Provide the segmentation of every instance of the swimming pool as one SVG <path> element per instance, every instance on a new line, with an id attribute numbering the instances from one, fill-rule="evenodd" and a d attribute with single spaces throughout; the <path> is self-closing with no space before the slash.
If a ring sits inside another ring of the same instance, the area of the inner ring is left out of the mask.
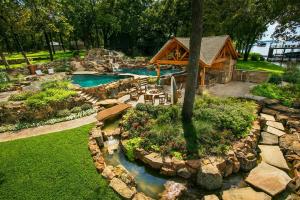
<path id="1" fill-rule="evenodd" d="M 156 76 L 156 70 L 149 70 L 145 67 L 140 67 L 142 68 L 119 68 L 117 71 L 117 72 L 122 73 L 127 73 L 141 75 L 152 76 Z M 174 69 L 170 68 L 172 69 L 161 69 L 160 75 L 163 76 L 163 75 L 167 75 L 177 73 L 183 71 L 179 69 Z"/>
<path id="2" fill-rule="evenodd" d="M 129 78 L 132 76 L 120 75 L 113 75 L 105 74 L 101 75 L 91 74 L 79 74 L 77 75 L 73 75 L 71 78 L 73 84 L 76 84 L 81 86 L 82 87 L 92 87 L 101 85 L 117 81 L 122 79 Z"/>

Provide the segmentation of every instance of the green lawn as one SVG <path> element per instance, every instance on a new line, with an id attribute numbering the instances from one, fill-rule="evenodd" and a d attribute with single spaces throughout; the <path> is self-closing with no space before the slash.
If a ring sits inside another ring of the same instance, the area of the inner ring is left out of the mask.
<path id="1" fill-rule="evenodd" d="M 120 198 L 107 186 L 107 182 L 97 173 L 95 168 L 87 146 L 88 138 L 88 132 L 93 125 L 87 125 L 75 129 L 24 139 L 4 143 L 0 143 L 0 199 L 10 200 L 15 199 L 24 199 L 28 200 L 33 199 L 71 199 L 69 200 L 78 199 L 107 199 L 111 200 Z"/>
<path id="2" fill-rule="evenodd" d="M 253 70 L 259 70 L 266 71 L 274 73 L 283 73 L 284 69 L 284 68 L 269 62 L 265 61 L 246 61 L 238 60 L 236 65 L 238 69 Z"/>
<path id="3" fill-rule="evenodd" d="M 49 52 L 47 51 L 40 51 L 36 52 L 29 52 L 26 54 L 29 59 L 36 58 L 41 58 L 44 60 L 34 60 L 36 61 L 31 60 L 31 64 L 40 64 L 50 62 L 49 56 Z M 72 51 L 65 51 L 67 52 L 61 51 L 56 51 L 56 54 L 52 55 L 54 56 L 54 60 L 58 60 L 71 58 L 73 55 Z M 19 59 L 23 59 L 23 57 L 21 53 L 14 53 L 5 57 L 7 58 L 5 59 L 10 60 Z M 24 63 L 10 65 L 11 68 L 18 68 L 25 67 L 26 65 L 25 61 Z M 80 50 L 80 57 L 83 58 L 85 54 L 86 51 L 84 50 Z M 0 69 L 5 67 L 4 65 L 0 65 Z"/>

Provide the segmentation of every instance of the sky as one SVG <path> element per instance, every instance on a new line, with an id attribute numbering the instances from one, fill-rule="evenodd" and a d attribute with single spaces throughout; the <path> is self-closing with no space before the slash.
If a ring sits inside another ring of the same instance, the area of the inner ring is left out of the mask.
<path id="1" fill-rule="evenodd" d="M 277 22 L 271 25 L 272 24 L 270 24 L 267 31 L 264 33 L 264 35 L 261 40 L 272 40 L 271 35 L 274 33 L 275 29 L 275 28 L 278 24 Z M 300 28 L 298 28 L 297 31 L 298 34 L 300 34 Z"/>

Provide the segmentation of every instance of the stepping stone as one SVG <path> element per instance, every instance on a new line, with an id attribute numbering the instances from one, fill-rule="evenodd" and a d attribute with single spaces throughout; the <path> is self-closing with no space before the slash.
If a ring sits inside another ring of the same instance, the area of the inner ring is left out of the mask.
<path id="1" fill-rule="evenodd" d="M 280 137 L 286 134 L 284 131 L 282 131 L 270 126 L 267 126 L 265 129 L 265 131 L 278 136 Z"/>
<path id="2" fill-rule="evenodd" d="M 258 166 L 251 171 L 245 181 L 250 184 L 258 188 L 271 195 L 272 196 L 274 196 L 285 190 L 287 185 L 291 180 L 291 178 L 283 171 L 264 162 L 261 162 Z"/>
<path id="3" fill-rule="evenodd" d="M 212 194 L 213 195 L 208 195 L 204 196 L 202 200 L 219 200 L 219 199 L 216 195 Z"/>
<path id="4" fill-rule="evenodd" d="M 266 124 L 267 125 L 275 128 L 280 130 L 284 131 L 284 127 L 282 123 L 273 121 L 267 121 Z"/>
<path id="5" fill-rule="evenodd" d="M 260 113 L 261 118 L 268 121 L 275 121 L 275 120 L 274 116 L 262 113 Z"/>
<path id="6" fill-rule="evenodd" d="M 279 141 L 278 136 L 267 132 L 262 132 L 261 135 L 261 139 L 260 144 L 273 145 L 278 145 Z"/>
<path id="7" fill-rule="evenodd" d="M 247 188 L 242 188 L 230 189 L 223 192 L 222 199 L 225 200 L 271 200 L 272 198 L 272 197 L 263 192 L 257 192 L 250 187 L 245 187 Z"/>
<path id="8" fill-rule="evenodd" d="M 109 186 L 111 187 L 119 194 L 125 199 L 131 199 L 135 193 L 135 192 L 128 187 L 123 181 L 117 178 L 113 178 L 110 183 Z"/>
<path id="9" fill-rule="evenodd" d="M 260 154 L 262 158 L 262 161 L 266 162 L 266 163 L 271 165 L 282 169 L 289 170 L 289 168 L 283 155 L 279 147 L 279 146 L 262 145 L 258 145 L 259 149 L 261 150 L 261 154 Z"/>

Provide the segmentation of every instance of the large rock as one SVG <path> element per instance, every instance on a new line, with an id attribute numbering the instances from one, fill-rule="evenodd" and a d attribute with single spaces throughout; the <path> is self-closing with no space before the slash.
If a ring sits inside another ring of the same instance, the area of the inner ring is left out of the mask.
<path id="1" fill-rule="evenodd" d="M 261 139 L 260 143 L 262 144 L 273 145 L 277 145 L 279 141 L 278 136 L 267 132 L 262 132 L 261 135 Z"/>
<path id="2" fill-rule="evenodd" d="M 183 185 L 183 184 L 172 181 L 168 181 L 164 184 L 165 188 L 165 189 L 161 196 L 161 200 L 174 200 L 178 199 L 187 188 Z"/>
<path id="3" fill-rule="evenodd" d="M 149 165 L 153 168 L 155 169 L 159 169 L 161 168 L 163 164 L 163 160 L 161 156 L 159 154 L 155 153 L 151 153 L 147 155 L 146 155 L 143 160 L 144 160 L 145 163 Z"/>
<path id="4" fill-rule="evenodd" d="M 132 200 L 151 200 L 153 199 L 149 197 L 144 194 L 139 192 L 140 193 L 136 193 L 133 198 Z"/>
<path id="5" fill-rule="evenodd" d="M 107 166 L 106 166 L 103 171 L 102 174 L 102 176 L 110 180 L 111 178 L 112 180 L 115 176 L 115 175 L 113 171 L 113 166 L 109 166 L 111 165 Z"/>
<path id="6" fill-rule="evenodd" d="M 252 153 L 251 152 L 247 153 L 239 152 L 236 155 L 238 160 L 240 164 L 240 169 L 246 172 L 247 172 L 254 168 L 257 164 L 257 160 L 256 156 Z"/>
<path id="7" fill-rule="evenodd" d="M 246 182 L 256 187 L 273 196 L 274 196 L 285 190 L 287 185 L 291 180 L 291 178 L 283 171 L 264 162 L 261 162 L 258 166 L 251 171 L 246 179 Z"/>
<path id="8" fill-rule="evenodd" d="M 284 127 L 282 123 L 280 122 L 271 121 L 267 121 L 266 124 L 267 125 L 275 128 L 280 130 L 284 131 Z"/>
<path id="9" fill-rule="evenodd" d="M 284 131 L 282 131 L 270 126 L 267 126 L 265 129 L 265 131 L 278 136 L 280 137 L 286 134 Z"/>
<path id="10" fill-rule="evenodd" d="M 287 154 L 291 154 L 295 153 L 300 156 L 300 142 L 298 136 L 295 134 L 287 134 L 281 137 L 280 137 L 279 141 L 279 145 Z"/>
<path id="11" fill-rule="evenodd" d="M 190 178 L 192 174 L 191 175 L 190 171 L 185 167 L 180 169 L 177 171 L 178 176 L 182 177 L 186 179 Z"/>
<path id="12" fill-rule="evenodd" d="M 268 195 L 263 192 L 257 192 L 250 187 L 245 187 L 247 188 L 239 188 L 227 190 L 223 192 L 222 199 L 225 200 L 269 200 L 273 199 Z"/>
<path id="13" fill-rule="evenodd" d="M 197 184 L 202 187 L 209 190 L 212 190 L 220 188 L 222 185 L 223 180 L 222 175 L 219 170 L 217 166 L 213 164 L 202 164 L 200 168 L 197 175 Z"/>
<path id="14" fill-rule="evenodd" d="M 121 180 L 117 178 L 113 178 L 110 182 L 109 186 L 113 188 L 114 190 L 124 198 L 127 199 L 131 199 L 135 193 L 135 191 L 131 189 Z"/>
<path id="15" fill-rule="evenodd" d="M 213 195 L 207 195 L 202 198 L 202 200 L 219 200 L 219 199 L 216 195 L 212 194 Z"/>
<path id="16" fill-rule="evenodd" d="M 104 143 L 102 133 L 100 128 L 93 128 L 91 131 L 91 136 L 97 143 L 99 147 L 103 147 L 104 145 Z"/>
<path id="17" fill-rule="evenodd" d="M 275 121 L 275 119 L 273 115 L 272 115 L 261 113 L 260 115 L 261 119 L 268 121 Z"/>
<path id="18" fill-rule="evenodd" d="M 266 162 L 266 163 L 271 165 L 282 169 L 289 170 L 289 168 L 283 155 L 279 147 L 279 146 L 261 145 L 258 146 L 261 151 L 261 155 L 262 161 Z"/>
<path id="19" fill-rule="evenodd" d="M 125 183 L 130 186 L 136 186 L 135 180 L 133 176 L 121 165 L 119 165 L 115 167 L 114 166 L 113 170 L 112 170 L 116 177 L 120 179 Z"/>

